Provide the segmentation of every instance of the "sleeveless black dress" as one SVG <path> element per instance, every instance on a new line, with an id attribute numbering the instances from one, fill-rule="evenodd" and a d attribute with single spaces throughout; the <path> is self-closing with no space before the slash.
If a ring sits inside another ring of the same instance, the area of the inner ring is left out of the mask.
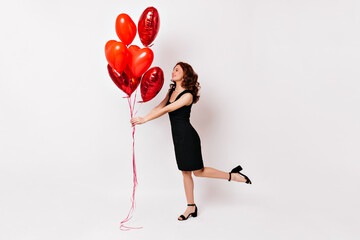
<path id="1" fill-rule="evenodd" d="M 179 170 L 186 171 L 192 171 L 201 169 L 204 167 L 202 158 L 201 149 L 201 144 L 200 139 L 198 134 L 191 124 L 190 121 L 190 115 L 191 109 L 193 102 L 191 105 L 182 107 L 174 111 L 169 112 L 169 116 L 171 124 L 171 128 L 174 146 L 177 165 Z M 191 93 L 191 90 L 185 90 L 180 93 L 174 101 L 178 100 L 182 95 L 188 92 Z M 175 89 L 171 89 L 169 94 L 169 98 L 166 105 L 173 103 L 174 102 L 170 102 L 170 98 L 174 90 Z"/>

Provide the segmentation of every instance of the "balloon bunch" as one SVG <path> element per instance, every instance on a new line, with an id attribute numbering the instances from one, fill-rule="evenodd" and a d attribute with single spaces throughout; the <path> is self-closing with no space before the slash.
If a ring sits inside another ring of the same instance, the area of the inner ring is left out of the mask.
<path id="1" fill-rule="evenodd" d="M 108 63 L 107 68 L 110 77 L 117 87 L 125 93 L 129 104 L 131 119 L 134 115 L 134 110 L 136 98 L 136 93 L 132 103 L 131 97 L 133 92 L 140 86 L 142 101 L 138 101 L 142 104 L 154 98 L 160 91 L 164 82 L 164 75 L 162 69 L 158 67 L 149 68 L 153 62 L 154 56 L 153 51 L 149 48 L 156 37 L 158 33 L 160 25 L 159 15 L 157 9 L 153 7 L 147 7 L 139 18 L 137 30 L 135 24 L 128 14 L 123 13 L 118 15 L 116 19 L 115 26 L 116 33 L 121 41 L 109 40 L 105 46 L 105 55 Z M 131 219 L 131 215 L 135 207 L 135 191 L 137 183 L 134 146 L 135 140 L 134 136 L 135 132 L 135 126 L 133 126 L 133 131 L 132 135 L 133 141 L 133 168 L 134 180 L 132 200 L 132 206 L 126 219 L 121 222 L 120 229 L 123 230 L 136 229 L 124 226 L 125 222 Z M 127 46 L 133 42 L 138 29 L 140 39 L 145 48 L 141 48 L 136 45 Z"/>
<path id="2" fill-rule="evenodd" d="M 108 71 L 111 78 L 116 85 L 130 97 L 131 95 L 137 88 L 140 83 L 141 94 L 143 101 L 141 102 L 146 102 L 154 98 L 161 89 L 164 81 L 163 75 L 163 71 L 158 67 L 149 68 L 151 65 L 154 58 L 154 53 L 149 47 L 156 37 L 158 33 L 160 25 L 160 21 L 158 11 L 153 7 L 149 7 L 144 10 L 138 22 L 138 30 L 140 39 L 145 48 L 141 48 L 136 45 L 127 46 L 134 40 L 136 33 L 136 26 L 132 19 L 125 13 L 119 14 L 116 20 L 115 25 L 116 34 L 121 41 L 111 40 L 108 41 L 105 46 L 105 55 L 108 62 Z"/>

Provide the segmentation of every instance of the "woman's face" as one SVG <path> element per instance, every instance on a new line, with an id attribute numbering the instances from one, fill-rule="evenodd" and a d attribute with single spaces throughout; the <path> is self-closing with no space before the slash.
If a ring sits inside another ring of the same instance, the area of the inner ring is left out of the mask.
<path id="1" fill-rule="evenodd" d="M 172 75 L 172 80 L 175 81 L 179 81 L 183 80 L 183 76 L 184 74 L 183 70 L 180 65 L 176 65 L 173 70 Z"/>

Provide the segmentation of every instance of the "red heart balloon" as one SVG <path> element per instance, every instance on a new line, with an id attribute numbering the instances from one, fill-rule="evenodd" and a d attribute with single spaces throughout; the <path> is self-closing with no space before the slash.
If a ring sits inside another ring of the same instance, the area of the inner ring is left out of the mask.
<path id="1" fill-rule="evenodd" d="M 128 63 L 128 51 L 126 46 L 124 43 L 115 41 L 116 40 L 111 40 L 106 43 L 105 48 L 105 55 L 107 60 L 111 67 L 115 69 L 117 72 L 121 74 L 125 68 Z"/>
<path id="2" fill-rule="evenodd" d="M 119 14 L 117 18 L 115 23 L 115 27 L 116 33 L 120 40 L 127 45 L 131 44 L 131 43 L 134 39 L 136 35 L 136 26 L 132 19 L 131 20 L 130 16 L 124 13 L 120 14 Z"/>
<path id="3" fill-rule="evenodd" d="M 105 53 L 107 50 L 112 44 L 118 42 L 115 40 L 110 40 L 106 43 L 105 48 Z"/>
<path id="4" fill-rule="evenodd" d="M 140 87 L 142 99 L 143 101 L 141 102 L 146 102 L 152 99 L 158 94 L 162 87 L 164 82 L 164 75 L 162 69 L 159 67 L 153 67 L 146 72 L 142 78 Z"/>
<path id="5" fill-rule="evenodd" d="M 107 66 L 109 75 L 114 83 L 118 86 L 117 87 L 127 94 L 130 98 L 131 95 L 135 90 L 138 86 L 140 82 L 141 78 L 139 77 L 133 77 L 126 74 L 127 70 L 126 70 L 121 74 L 120 74 L 108 64 Z"/>
<path id="6" fill-rule="evenodd" d="M 152 7 L 147 7 L 144 11 L 141 16 L 138 23 L 138 31 L 140 39 L 143 45 L 146 47 L 152 43 L 156 37 L 158 33 L 160 25 L 160 21 L 158 12 L 156 8 Z"/>
<path id="7" fill-rule="evenodd" d="M 131 45 L 128 49 L 129 55 L 129 62 L 128 64 L 132 73 L 134 77 L 138 77 L 142 76 L 151 65 L 154 57 L 154 55 L 151 49 L 147 48 L 140 49 L 139 47 L 135 45 Z"/>

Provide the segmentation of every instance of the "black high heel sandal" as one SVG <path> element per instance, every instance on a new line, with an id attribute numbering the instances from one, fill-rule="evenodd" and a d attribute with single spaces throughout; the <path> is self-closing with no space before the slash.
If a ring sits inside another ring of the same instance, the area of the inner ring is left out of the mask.
<path id="1" fill-rule="evenodd" d="M 231 173 L 238 173 L 243 176 L 246 180 L 247 185 L 248 184 L 252 184 L 251 180 L 245 175 L 239 172 L 243 169 L 242 168 L 239 164 L 238 166 L 232 169 L 230 173 L 229 171 L 229 177 L 228 181 L 231 181 Z"/>
<path id="2" fill-rule="evenodd" d="M 182 215 L 179 217 L 183 219 L 178 219 L 179 221 L 183 221 L 188 219 L 190 217 L 188 216 L 197 217 L 197 208 L 196 204 L 187 204 L 187 206 L 195 206 L 195 210 L 194 212 L 189 214 L 186 218 L 184 217 L 186 216 Z"/>

